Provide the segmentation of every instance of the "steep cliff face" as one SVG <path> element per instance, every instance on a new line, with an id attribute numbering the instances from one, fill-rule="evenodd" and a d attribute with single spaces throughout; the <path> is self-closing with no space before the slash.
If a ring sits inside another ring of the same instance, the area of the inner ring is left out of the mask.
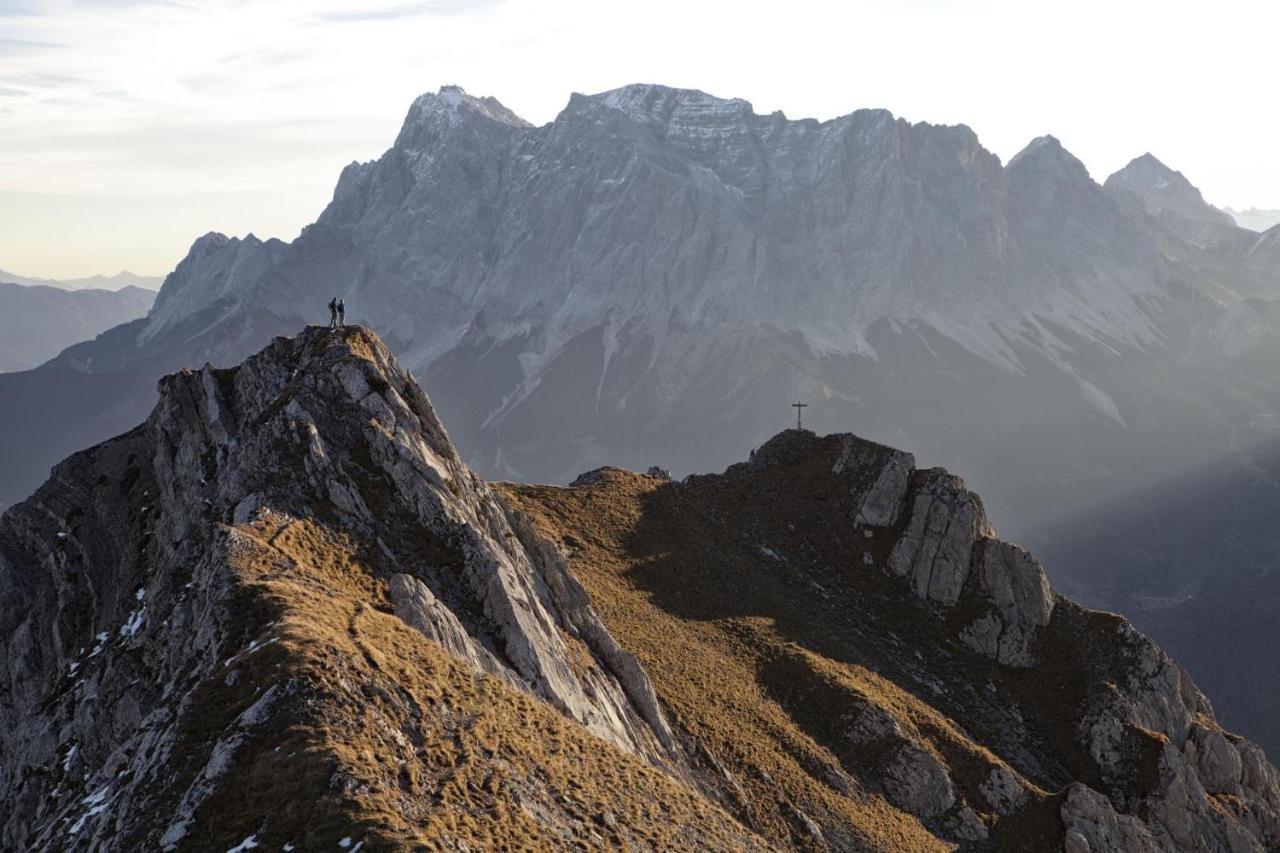
<path id="1" fill-rule="evenodd" d="M 35 497 L 6 514 L 0 528 L 0 684 L 2 843 L 6 849 L 228 849 L 247 837 L 308 848 L 356 836 L 373 848 L 433 836 L 472 809 L 486 814 L 451 830 L 459 848 L 529 832 L 551 844 L 615 836 L 639 845 L 752 843 L 709 804 L 682 807 L 670 790 L 687 770 L 643 671 L 598 622 L 580 586 L 458 457 L 425 397 L 375 337 L 359 329 L 313 330 L 295 339 L 280 339 L 236 369 L 180 372 L 163 380 L 158 406 L 145 425 L 66 461 Z M 659 815 L 618 802 L 634 783 L 690 824 L 662 829 Z M 566 787 L 619 784 L 586 804 L 565 803 Z M 623 826 L 596 825 L 589 807 Z"/>
<path id="2" fill-rule="evenodd" d="M 1280 841 L 1276 773 L 1258 748 L 1222 730 L 1186 673 L 1121 618 L 1085 610 L 1054 593 L 1034 556 L 996 536 L 980 499 L 944 470 L 916 471 L 912 456 L 850 436 L 787 431 L 723 474 L 680 482 L 603 469 L 570 488 L 485 484 L 462 463 L 425 396 L 377 337 L 360 328 L 316 329 L 270 345 L 237 368 L 184 371 L 164 379 L 155 412 L 132 432 L 67 459 L 39 493 L 0 518 L 0 839 L 5 849 L 310 849 L 361 844 L 370 849 L 626 846 L 636 849 L 869 849 L 1268 850 Z"/>

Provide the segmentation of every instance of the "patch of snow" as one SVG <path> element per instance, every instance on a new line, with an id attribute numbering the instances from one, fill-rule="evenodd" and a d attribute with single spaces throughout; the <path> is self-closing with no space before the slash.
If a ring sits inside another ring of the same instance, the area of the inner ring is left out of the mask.
<path id="1" fill-rule="evenodd" d="M 348 836 L 341 839 L 338 843 L 339 847 L 344 848 L 344 849 L 350 846 L 352 842 L 352 838 Z"/>
<path id="2" fill-rule="evenodd" d="M 78 834 L 89 819 L 103 812 L 108 806 L 106 796 L 110 786 L 105 786 L 98 791 L 85 798 L 82 802 L 89 807 L 68 830 L 68 834 Z"/>
<path id="3" fill-rule="evenodd" d="M 238 853 L 259 847 L 259 843 L 256 838 L 256 834 L 251 834 L 236 846 L 227 850 L 227 853 Z"/>
<path id="4" fill-rule="evenodd" d="M 56 535 L 58 539 L 62 540 L 66 539 L 68 534 L 62 531 L 58 531 Z"/>
<path id="5" fill-rule="evenodd" d="M 765 545 L 759 545 L 758 550 L 762 555 L 776 561 L 782 561 L 783 558 L 773 549 Z"/>
<path id="6" fill-rule="evenodd" d="M 124 637 L 131 637 L 135 635 L 142 626 L 145 618 L 146 607 L 145 606 L 133 611 L 119 630 L 120 635 Z"/>
<path id="7" fill-rule="evenodd" d="M 255 639 L 243 650 L 225 661 L 223 667 L 228 667 L 236 660 L 242 656 L 246 656 L 254 653 L 278 641 L 278 637 L 273 637 L 261 643 Z"/>
<path id="8" fill-rule="evenodd" d="M 72 743 L 67 753 L 64 757 L 62 763 L 64 773 L 70 773 L 71 764 L 78 749 L 78 744 Z"/>
<path id="9" fill-rule="evenodd" d="M 102 652 L 109 638 L 109 634 L 106 632 L 102 632 L 96 635 L 97 644 L 88 656 L 91 658 L 95 657 Z"/>

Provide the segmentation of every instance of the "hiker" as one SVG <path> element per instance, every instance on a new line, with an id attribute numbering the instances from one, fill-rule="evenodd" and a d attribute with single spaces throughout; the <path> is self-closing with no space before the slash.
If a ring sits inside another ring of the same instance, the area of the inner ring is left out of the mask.
<path id="1" fill-rule="evenodd" d="M 345 326 L 345 300 L 339 299 L 337 303 L 338 321 L 339 326 Z"/>
<path id="2" fill-rule="evenodd" d="M 333 297 L 328 305 L 331 316 L 329 327 L 334 329 L 338 324 L 338 302 L 337 297 Z"/>

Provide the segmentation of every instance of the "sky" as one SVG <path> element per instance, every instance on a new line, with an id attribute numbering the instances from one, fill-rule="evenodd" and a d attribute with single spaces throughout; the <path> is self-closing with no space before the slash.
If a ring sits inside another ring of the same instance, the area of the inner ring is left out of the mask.
<path id="1" fill-rule="evenodd" d="M 1273 105 L 1280 4 L 1237 0 L 1198 2 L 1127 0 L 871 0 L 766 2 L 705 0 L 372 0 L 361 2 L 252 0 L 0 0 L 0 268 L 20 275 L 65 278 L 120 271 L 162 275 L 173 268 L 196 237 L 209 231 L 291 239 L 322 210 L 345 163 L 374 159 L 391 144 L 413 97 L 451 83 L 496 98 L 535 124 L 551 121 L 573 92 L 593 93 L 636 82 L 669 84 L 750 100 L 758 111 L 827 119 L 864 107 L 884 107 L 911 121 L 968 125 L 1006 161 L 1034 137 L 1052 132 L 1099 180 L 1147 150 L 1186 175 L 1218 206 L 1280 208 L 1280 113 Z"/>

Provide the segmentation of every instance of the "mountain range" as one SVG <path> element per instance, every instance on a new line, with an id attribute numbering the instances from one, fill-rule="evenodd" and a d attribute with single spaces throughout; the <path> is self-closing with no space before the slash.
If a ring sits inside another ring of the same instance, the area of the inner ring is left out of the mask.
<path id="1" fill-rule="evenodd" d="M 22 276 L 0 269 L 0 282 L 7 282 L 32 286 L 44 286 L 70 290 L 92 289 L 101 290 L 120 290 L 130 286 L 154 291 L 159 289 L 163 281 L 163 277 L 138 275 L 128 271 L 123 271 L 112 276 L 97 274 L 84 278 L 62 279 L 37 278 Z"/>
<path id="2" fill-rule="evenodd" d="M 1121 617 L 1085 609 L 1054 591 L 1035 556 L 995 535 L 980 498 L 946 470 L 918 469 L 911 454 L 852 436 L 785 430 L 722 473 L 670 481 L 662 472 L 590 471 L 569 487 L 485 482 L 464 464 L 430 401 L 377 336 L 364 328 L 314 328 L 272 342 L 239 366 L 182 371 L 162 378 L 154 411 L 132 431 L 67 458 L 35 496 L 0 515 L 0 846 L 26 850 L 311 850 L 516 849 L 998 851 L 1263 853 L 1280 845 L 1280 778 L 1259 747 L 1223 729 L 1188 673 Z"/>
<path id="3" fill-rule="evenodd" d="M 0 373 L 30 369 L 54 357 L 66 347 L 94 337 L 107 329 L 145 316 L 153 304 L 156 295 L 154 291 L 128 285 L 116 291 L 99 289 L 66 290 L 49 286 L 5 283 L 0 272 Z"/>
<path id="4" fill-rule="evenodd" d="M 1237 210 L 1227 207 L 1225 211 L 1230 214 L 1235 222 L 1242 227 L 1261 232 L 1280 224 L 1280 210 L 1260 209 L 1255 207 L 1244 210 Z"/>
<path id="5" fill-rule="evenodd" d="M 494 100 L 448 87 L 415 100 L 393 145 L 380 159 L 344 168 L 329 205 L 294 242 L 206 234 L 167 278 L 149 315 L 72 348 L 34 371 L 0 377 L 0 393 L 20 414 L 0 424 L 1 501 L 27 496 L 61 455 L 132 426 L 152 408 L 158 377 L 185 365 L 235 365 L 276 335 L 327 319 L 324 304 L 341 295 L 352 319 L 375 328 L 446 412 L 462 458 L 484 476 L 563 483 L 600 464 L 669 468 L 679 475 L 724 467 L 778 431 L 800 400 L 811 428 L 858 433 L 968 474 L 1007 534 L 1041 550 L 1056 584 L 1081 599 L 1128 611 L 1140 599 L 1177 597 L 1192 575 L 1206 591 L 1218 582 L 1211 564 L 1194 560 L 1181 575 L 1103 576 L 1080 562 L 1068 539 L 1123 536 L 1116 519 L 1089 511 L 1197 472 L 1256 471 L 1280 424 L 1280 388 L 1276 382 L 1280 231 L 1250 232 L 1208 204 L 1188 179 L 1146 154 L 1100 185 L 1057 139 L 1042 136 L 1004 164 L 967 128 L 910 123 L 881 110 L 862 110 L 826 122 L 755 113 L 746 101 L 639 84 L 594 96 L 575 95 L 553 122 L 534 127 Z M 1169 517 L 1156 514 L 1141 535 L 1156 543 Z"/>

